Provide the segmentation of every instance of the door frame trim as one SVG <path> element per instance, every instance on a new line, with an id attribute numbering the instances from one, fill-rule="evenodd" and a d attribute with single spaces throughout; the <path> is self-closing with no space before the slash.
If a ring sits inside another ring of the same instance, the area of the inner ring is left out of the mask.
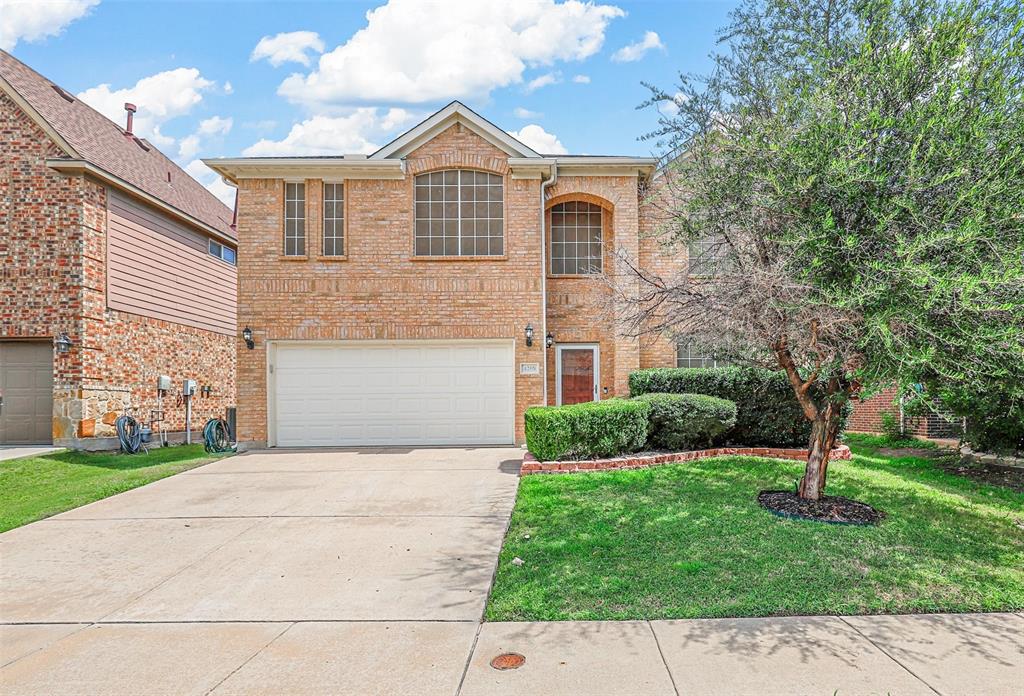
<path id="1" fill-rule="evenodd" d="M 593 372 L 594 392 L 594 401 L 600 401 L 600 344 L 596 343 L 558 343 L 555 347 L 555 381 L 556 405 L 562 405 L 562 388 L 561 384 L 562 362 L 562 353 L 563 349 L 592 349 L 594 356 L 594 368 Z"/>

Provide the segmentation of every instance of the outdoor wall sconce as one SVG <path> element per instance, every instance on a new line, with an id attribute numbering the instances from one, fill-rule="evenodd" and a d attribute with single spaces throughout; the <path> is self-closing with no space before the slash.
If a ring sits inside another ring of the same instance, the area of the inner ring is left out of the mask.
<path id="1" fill-rule="evenodd" d="M 528 323 L 525 328 L 526 347 L 529 347 L 533 345 L 534 330 L 531 323 Z"/>
<path id="2" fill-rule="evenodd" d="M 64 332 L 59 332 L 54 339 L 54 345 L 57 353 L 64 354 L 68 353 L 72 345 L 72 342 L 69 336 Z"/>
<path id="3" fill-rule="evenodd" d="M 242 336 L 247 348 L 251 350 L 254 348 L 255 344 L 253 337 L 253 333 L 250 327 L 245 327 L 242 332 Z"/>
<path id="4" fill-rule="evenodd" d="M 554 343 L 554 334 L 550 332 L 546 334 L 545 343 L 547 348 L 551 348 Z"/>

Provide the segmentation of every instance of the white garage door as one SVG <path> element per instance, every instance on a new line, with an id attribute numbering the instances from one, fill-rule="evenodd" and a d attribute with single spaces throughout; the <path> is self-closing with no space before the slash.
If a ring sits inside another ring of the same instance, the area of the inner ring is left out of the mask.
<path id="1" fill-rule="evenodd" d="M 273 347 L 271 377 L 276 445 L 280 447 L 381 445 L 511 444 L 514 440 L 514 379 L 512 342 L 475 342 L 457 341 L 441 343 L 411 341 L 391 343 L 340 343 L 279 344 Z"/>

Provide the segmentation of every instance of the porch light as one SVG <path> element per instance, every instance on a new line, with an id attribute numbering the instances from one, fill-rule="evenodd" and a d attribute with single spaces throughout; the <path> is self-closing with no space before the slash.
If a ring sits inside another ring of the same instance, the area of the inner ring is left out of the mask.
<path id="1" fill-rule="evenodd" d="M 534 330 L 531 323 L 528 323 L 525 328 L 526 347 L 529 347 L 533 345 Z"/>
<path id="2" fill-rule="evenodd" d="M 54 345 L 57 353 L 64 354 L 68 353 L 72 345 L 72 342 L 69 336 L 64 332 L 59 332 L 54 339 Z"/>
<path id="3" fill-rule="evenodd" d="M 250 327 L 245 327 L 242 332 L 242 336 L 247 348 L 251 350 L 254 348 L 255 343 L 253 339 L 253 333 Z"/>
<path id="4" fill-rule="evenodd" d="M 554 334 L 550 332 L 546 334 L 545 343 L 547 348 L 551 348 L 554 343 Z"/>

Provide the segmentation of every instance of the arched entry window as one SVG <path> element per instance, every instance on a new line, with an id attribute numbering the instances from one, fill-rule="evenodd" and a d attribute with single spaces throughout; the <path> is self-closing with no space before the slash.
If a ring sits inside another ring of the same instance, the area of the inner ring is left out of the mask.
<path id="1" fill-rule="evenodd" d="M 568 201 L 551 207 L 551 274 L 556 275 L 574 275 L 599 274 L 603 272 L 603 211 L 599 205 L 582 201 Z"/>

